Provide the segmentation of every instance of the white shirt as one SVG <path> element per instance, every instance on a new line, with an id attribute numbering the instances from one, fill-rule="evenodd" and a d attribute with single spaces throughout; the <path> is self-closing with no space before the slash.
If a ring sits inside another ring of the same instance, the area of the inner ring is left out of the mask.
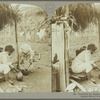
<path id="1" fill-rule="evenodd" d="M 92 62 L 91 59 L 91 52 L 89 50 L 85 50 L 83 51 L 73 60 L 71 68 L 74 73 L 78 73 L 85 72 L 87 73 L 91 71 L 93 67 L 92 68 L 92 64 L 95 65 L 93 60 Z"/>
<path id="2" fill-rule="evenodd" d="M 7 74 L 10 70 L 9 64 L 10 66 L 11 64 L 11 62 L 8 62 L 8 53 L 6 52 L 1 52 L 0 55 L 0 73 L 2 73 Z"/>
<path id="3" fill-rule="evenodd" d="M 0 64 L 0 73 L 6 74 L 10 71 L 10 67 L 6 64 Z"/>

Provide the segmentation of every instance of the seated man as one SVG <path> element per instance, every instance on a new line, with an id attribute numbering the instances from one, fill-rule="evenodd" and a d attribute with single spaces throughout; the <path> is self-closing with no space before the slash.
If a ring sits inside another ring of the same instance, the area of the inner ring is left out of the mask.
<path id="1" fill-rule="evenodd" d="M 74 73 L 78 73 L 85 72 L 87 73 L 88 78 L 90 78 L 90 74 L 92 69 L 94 68 L 92 67 L 97 65 L 93 62 L 95 61 L 91 61 L 91 56 L 96 49 L 97 49 L 94 44 L 89 44 L 91 45 L 88 45 L 87 49 L 83 51 L 79 54 L 78 54 L 74 60 L 73 60 L 71 68 Z"/>

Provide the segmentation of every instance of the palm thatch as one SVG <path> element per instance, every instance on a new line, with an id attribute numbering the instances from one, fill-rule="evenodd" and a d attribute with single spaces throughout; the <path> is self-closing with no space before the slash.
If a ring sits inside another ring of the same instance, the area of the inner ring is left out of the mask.
<path id="1" fill-rule="evenodd" d="M 13 9 L 10 4 L 0 4 L 0 30 L 2 30 L 3 29 L 5 25 L 9 24 L 12 25 L 16 19 L 17 22 L 20 21 L 20 17 L 22 16 L 19 16 L 18 11 L 18 10 Z"/>

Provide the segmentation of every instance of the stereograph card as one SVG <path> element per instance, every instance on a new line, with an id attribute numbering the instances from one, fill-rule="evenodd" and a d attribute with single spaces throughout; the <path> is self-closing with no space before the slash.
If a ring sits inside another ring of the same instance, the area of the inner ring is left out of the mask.
<path id="1" fill-rule="evenodd" d="M 57 0 L 59 1 L 53 0 L 47 0 L 49 1 L 43 0 L 10 0 L 0 0 L 0 98 L 3 99 L 99 99 L 100 97 L 100 1 L 83 1 Z"/>

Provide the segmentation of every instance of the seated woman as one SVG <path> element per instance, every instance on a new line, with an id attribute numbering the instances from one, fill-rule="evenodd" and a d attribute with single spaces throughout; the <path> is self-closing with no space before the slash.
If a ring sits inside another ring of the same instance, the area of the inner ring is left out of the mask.
<path id="1" fill-rule="evenodd" d="M 88 77 L 89 78 L 90 78 L 90 74 L 92 69 L 94 68 L 92 67 L 97 65 L 93 62 L 95 61 L 91 61 L 92 56 L 91 58 L 91 56 L 96 49 L 97 49 L 95 45 L 93 44 L 89 44 L 87 47 L 87 49 L 83 51 L 77 56 L 76 57 L 73 61 L 72 64 L 71 68 L 74 73 L 79 73 L 86 72 Z"/>

